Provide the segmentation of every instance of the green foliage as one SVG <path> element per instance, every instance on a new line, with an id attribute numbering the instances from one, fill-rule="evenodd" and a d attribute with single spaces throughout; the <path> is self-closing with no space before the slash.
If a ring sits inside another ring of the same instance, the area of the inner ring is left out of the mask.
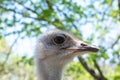
<path id="1" fill-rule="evenodd" d="M 3 71 L 1 73 L 0 71 L 1 76 L 0 77 L 2 80 L 13 80 L 14 79 L 19 80 L 23 80 L 21 79 L 26 80 L 35 80 L 35 79 L 34 75 L 35 77 L 33 70 L 33 58 L 29 58 L 31 59 L 25 57 L 17 56 L 15 56 L 15 55 L 11 57 L 7 63 L 7 64 L 4 65 L 4 67 L 1 63 L 0 66 L 2 66 L 0 69 L 1 70 Z"/>
<path id="2" fill-rule="evenodd" d="M 10 47 L 9 46 L 5 40 L 6 39 L 1 38 L 3 39 L 0 39 L 0 54 L 3 54 L 8 53 Z"/>
<path id="3" fill-rule="evenodd" d="M 98 69 L 97 70 L 95 66 L 93 60 L 96 60 L 99 65 L 100 69 L 102 69 L 103 76 L 104 74 L 108 79 L 109 80 L 119 80 L 120 78 L 120 46 L 119 30 L 120 22 L 119 14 L 120 10 L 120 6 L 117 5 L 117 0 L 80 0 L 82 1 L 74 0 L 51 0 L 53 1 L 47 0 L 0 0 L 0 67 L 0 79 L 3 80 L 35 80 L 34 74 L 33 70 L 34 66 L 33 58 L 29 58 L 26 56 L 17 56 L 12 53 L 14 52 L 11 52 L 10 56 L 7 61 L 5 61 L 6 57 L 8 54 L 11 47 L 7 43 L 6 41 L 7 37 L 16 35 L 20 35 L 20 38 L 32 37 L 36 37 L 47 29 L 56 28 L 63 30 L 65 30 L 71 32 L 77 36 L 78 38 L 94 44 L 94 42 L 97 42 L 100 47 L 100 51 L 96 54 L 92 53 L 86 56 L 86 60 L 85 60 L 90 67 L 94 69 L 97 74 L 99 74 Z M 67 80 L 73 79 L 74 80 L 94 80 L 93 78 L 85 69 L 79 62 L 72 62 L 68 67 L 66 71 L 64 79 Z"/>
<path id="4" fill-rule="evenodd" d="M 86 80 L 90 79 L 88 80 L 93 80 L 93 79 L 88 72 L 87 74 L 86 72 L 82 66 L 79 62 L 72 62 L 70 65 L 69 64 L 65 74 L 66 78 L 66 80 L 70 79 L 69 78 L 73 80 L 82 80 L 82 79 Z"/>

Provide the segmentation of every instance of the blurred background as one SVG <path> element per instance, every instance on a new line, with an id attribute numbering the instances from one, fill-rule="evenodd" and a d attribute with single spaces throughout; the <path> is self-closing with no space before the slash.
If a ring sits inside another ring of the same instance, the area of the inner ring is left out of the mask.
<path id="1" fill-rule="evenodd" d="M 57 28 L 58 29 L 65 30 L 70 32 L 74 34 L 80 39 L 90 44 L 92 44 L 96 45 L 100 47 L 100 51 L 97 53 L 92 53 L 77 57 L 69 64 L 64 73 L 64 80 L 120 80 L 120 0 L 0 0 L 0 80 L 36 80 L 34 61 L 33 57 L 34 55 L 34 51 L 35 41 L 38 36 L 39 35 L 46 32 L 48 30 Z"/>

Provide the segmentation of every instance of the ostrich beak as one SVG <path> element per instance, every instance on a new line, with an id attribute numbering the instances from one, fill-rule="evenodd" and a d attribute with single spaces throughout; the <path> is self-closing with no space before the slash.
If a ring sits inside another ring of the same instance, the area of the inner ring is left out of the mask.
<path id="1" fill-rule="evenodd" d="M 74 50 L 80 52 L 88 51 L 89 52 L 98 52 L 99 50 L 99 48 L 93 45 L 89 45 L 85 43 L 82 42 L 81 45 L 78 45 L 67 48 L 69 50 Z"/>

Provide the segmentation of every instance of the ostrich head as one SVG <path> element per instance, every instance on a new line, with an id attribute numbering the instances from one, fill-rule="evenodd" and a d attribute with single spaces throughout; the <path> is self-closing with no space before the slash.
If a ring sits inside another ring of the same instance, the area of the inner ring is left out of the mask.
<path id="1" fill-rule="evenodd" d="M 35 52 L 36 64 L 38 65 L 37 68 L 41 68 L 42 69 L 44 73 L 44 75 L 43 73 L 41 77 L 46 75 L 50 77 L 51 76 L 49 75 L 54 76 L 56 75 L 51 75 L 56 72 L 57 69 L 59 72 L 58 71 L 58 75 L 60 71 L 61 73 L 61 71 L 58 70 L 61 69 L 62 69 L 64 65 L 65 65 L 70 61 L 76 56 L 81 55 L 87 52 L 97 52 L 98 50 L 99 49 L 94 46 L 91 46 L 80 40 L 73 35 L 69 33 L 59 30 L 51 30 L 47 32 L 47 33 L 40 36 L 37 41 Z M 53 80 L 48 78 L 46 79 L 40 79 L 43 80 Z M 42 72 L 38 70 L 38 73 L 41 75 Z M 59 79 L 52 79 L 55 80 L 61 80 Z M 43 65 L 42 67 L 40 66 Z M 52 73 L 49 73 L 50 72 Z"/>

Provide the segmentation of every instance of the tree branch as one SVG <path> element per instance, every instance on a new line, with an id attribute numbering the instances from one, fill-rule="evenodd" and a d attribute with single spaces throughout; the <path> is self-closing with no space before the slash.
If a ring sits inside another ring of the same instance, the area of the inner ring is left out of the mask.
<path id="1" fill-rule="evenodd" d="M 107 80 L 104 76 L 98 64 L 94 58 L 93 62 L 94 60 L 94 64 L 98 71 L 102 80 Z"/>
<path id="2" fill-rule="evenodd" d="M 4 70 L 2 69 L 5 69 L 5 65 L 7 62 L 9 58 L 11 53 L 14 46 L 18 40 L 20 36 L 20 34 L 19 34 L 16 39 L 15 39 L 10 47 L 9 51 L 7 53 L 5 60 L 4 59 L 3 63 L 0 64 L 0 66 L 3 66 L 0 68 L 0 72 Z"/>
<path id="3" fill-rule="evenodd" d="M 10 47 L 10 48 L 5 59 L 5 60 L 2 65 L 6 64 L 6 63 L 8 60 L 12 50 L 14 46 L 18 40 L 20 36 L 20 33 L 18 36 L 14 41 Z"/>
<path id="4" fill-rule="evenodd" d="M 82 65 L 90 74 L 92 76 L 96 79 L 99 80 L 105 80 L 103 79 L 98 75 L 95 73 L 94 69 L 90 68 L 87 64 L 85 60 L 81 57 L 78 57 L 79 60 Z"/>
<path id="5" fill-rule="evenodd" d="M 20 4 L 17 0 L 14 0 L 15 2 L 19 4 L 19 5 L 32 12 L 32 13 L 36 13 L 34 14 L 39 15 L 36 11 L 30 8 L 25 6 L 25 5 Z"/>
<path id="6" fill-rule="evenodd" d="M 80 35 L 82 35 L 79 31 L 78 27 L 72 22 L 71 21 L 72 26 L 78 31 Z M 67 18 L 69 18 L 66 13 L 63 12 L 63 15 Z"/>
<path id="7" fill-rule="evenodd" d="M 120 0 L 118 0 L 118 7 L 119 15 L 118 13 L 119 18 L 118 18 L 120 21 Z"/>
<path id="8" fill-rule="evenodd" d="M 42 19 L 29 16 L 26 16 L 22 13 L 17 11 L 14 9 L 7 8 L 3 6 L 0 4 L 0 8 L 4 9 L 5 10 L 10 11 L 23 16 L 24 17 L 34 19 L 34 20 L 45 21 L 45 19 L 41 18 Z"/>
<path id="9" fill-rule="evenodd" d="M 45 0 L 45 1 L 47 4 L 49 9 L 53 11 L 55 10 L 53 9 L 49 0 Z"/>
<path id="10" fill-rule="evenodd" d="M 120 34 L 115 41 L 111 46 L 112 49 L 116 44 L 117 44 L 120 39 Z"/>
<path id="11" fill-rule="evenodd" d="M 56 15 L 54 22 L 50 22 L 48 21 L 49 23 L 51 23 L 56 26 L 56 27 L 60 29 L 64 29 L 64 26 L 63 23 L 60 21 L 59 17 Z M 49 0 L 44 0 L 46 3 L 48 7 L 53 12 L 56 13 L 51 5 L 50 1 Z M 56 23 L 58 23 L 56 24 Z M 58 24 L 58 25 L 57 25 Z"/>

